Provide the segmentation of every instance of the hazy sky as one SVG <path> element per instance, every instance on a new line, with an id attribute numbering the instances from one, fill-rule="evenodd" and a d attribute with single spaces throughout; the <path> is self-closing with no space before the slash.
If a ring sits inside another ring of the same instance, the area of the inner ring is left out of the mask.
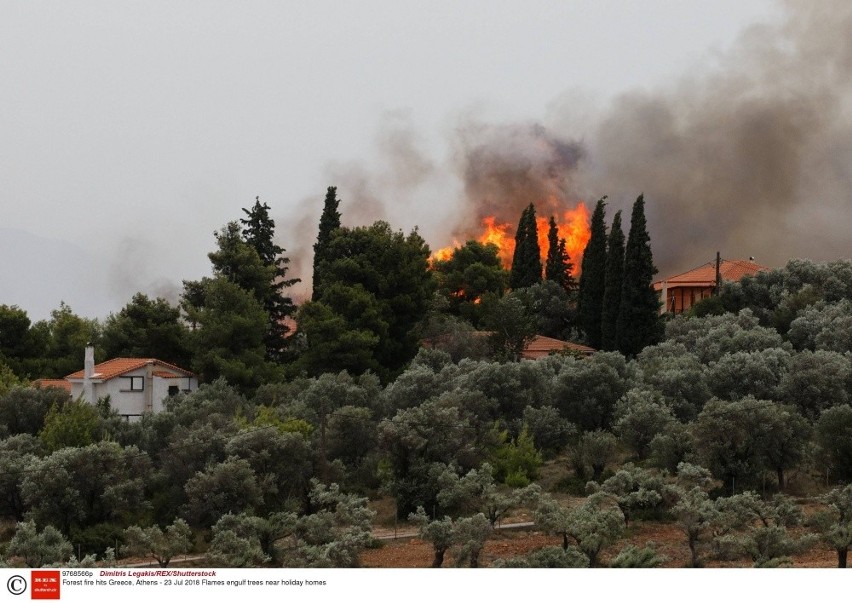
<path id="1" fill-rule="evenodd" d="M 256 195 L 271 205 L 282 244 L 297 262 L 312 242 L 325 188 L 337 184 L 347 220 L 364 224 L 381 217 L 406 230 L 418 224 L 433 248 L 447 244 L 465 183 L 459 168 L 468 124 L 539 124 L 596 152 L 623 128 L 624 105 L 661 94 L 678 95 L 700 74 L 736 68 L 737 44 L 783 22 L 783 8 L 765 0 L 642 0 L 483 1 L 139 2 L 77 0 L 73 2 L 0 2 L 0 227 L 71 243 L 99 258 L 106 298 L 77 301 L 72 307 L 81 314 L 98 315 L 120 308 L 136 290 L 174 295 L 181 281 L 208 273 L 214 231 L 252 204 Z M 615 160 L 603 171 L 592 166 L 575 180 L 576 190 L 610 193 L 616 208 L 644 189 L 650 205 L 655 200 L 640 176 L 628 184 L 609 174 L 632 173 Z M 15 294 L 15 283 L 0 282 L 0 303 L 18 303 L 38 319 L 62 297 L 54 279 L 42 284 L 41 308 Z M 27 263 L 6 247 L 0 267 Z M 303 276 L 307 264 L 295 264 L 292 276 Z M 615 184 L 611 192 L 601 183 L 604 176 Z M 711 77 L 686 92 L 707 88 Z M 347 217 L 347 201 L 357 202 Z"/>

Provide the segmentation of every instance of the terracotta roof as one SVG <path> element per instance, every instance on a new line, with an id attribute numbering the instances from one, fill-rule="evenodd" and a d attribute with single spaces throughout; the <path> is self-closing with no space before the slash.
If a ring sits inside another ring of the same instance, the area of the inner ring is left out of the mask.
<path id="1" fill-rule="evenodd" d="M 64 379 L 39 379 L 32 382 L 33 387 L 45 389 L 48 388 L 54 388 L 66 390 L 70 395 L 71 391 L 71 383 Z"/>
<path id="2" fill-rule="evenodd" d="M 521 355 L 523 359 L 537 359 L 556 352 L 571 351 L 576 352 L 582 355 L 590 355 L 596 353 L 595 349 L 587 346 L 571 342 L 564 341 L 540 335 L 535 335 L 532 340 L 528 343 Z M 486 337 L 492 335 L 494 331 L 478 331 L 471 333 L 477 337 Z"/>
<path id="3" fill-rule="evenodd" d="M 95 365 L 93 378 L 100 380 L 105 381 L 129 372 L 143 367 L 150 363 L 156 366 L 168 369 L 174 371 L 183 376 L 194 376 L 191 372 L 176 366 L 154 358 L 117 358 Z M 81 370 L 66 376 L 66 379 L 75 379 L 83 380 L 85 371 Z"/>
<path id="4" fill-rule="evenodd" d="M 156 370 L 151 373 L 155 376 L 168 379 L 176 378 L 180 378 L 182 376 L 175 373 L 168 371 Z"/>
<path id="5" fill-rule="evenodd" d="M 711 261 L 692 270 L 658 281 L 653 284 L 654 289 L 661 290 L 665 282 L 669 288 L 680 286 L 707 287 L 715 287 L 716 277 L 716 268 L 715 261 Z M 747 260 L 720 260 L 720 277 L 726 281 L 740 281 L 744 276 L 757 274 L 758 272 L 770 270 L 769 268 Z"/>
<path id="6" fill-rule="evenodd" d="M 543 357 L 555 352 L 573 351 L 583 355 L 589 355 L 594 353 L 595 349 L 582 345 L 539 335 L 536 335 L 530 343 L 525 348 L 522 354 L 522 358 L 531 359 L 535 359 Z"/>

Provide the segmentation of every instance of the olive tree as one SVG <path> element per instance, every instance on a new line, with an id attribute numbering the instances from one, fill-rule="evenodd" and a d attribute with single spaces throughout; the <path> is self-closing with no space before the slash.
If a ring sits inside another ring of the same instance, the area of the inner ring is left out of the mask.
<path id="1" fill-rule="evenodd" d="M 755 567 L 776 567 L 792 564 L 791 555 L 799 553 L 812 545 L 816 539 L 812 534 L 797 535 L 789 530 L 802 524 L 803 514 L 801 509 L 792 498 L 782 494 L 777 494 L 771 499 L 763 499 L 753 492 L 747 492 L 726 498 L 721 498 L 716 501 L 720 514 L 719 526 L 714 544 L 720 557 L 730 559 L 744 556 L 751 558 Z"/>
<path id="2" fill-rule="evenodd" d="M 719 518 L 719 511 L 714 501 L 710 499 L 708 492 L 714 485 L 709 470 L 687 463 L 680 463 L 678 467 L 676 480 L 666 491 L 670 506 L 670 511 L 678 527 L 685 534 L 690 552 L 690 567 L 701 567 L 703 563 L 704 550 L 712 537 L 714 528 Z"/>
<path id="3" fill-rule="evenodd" d="M 601 493 L 596 493 L 587 498 L 580 506 L 569 509 L 550 497 L 542 497 L 534 513 L 534 522 L 543 531 L 563 536 L 563 549 L 567 550 L 572 542 L 588 559 L 588 567 L 598 567 L 600 553 L 620 537 L 625 529 L 624 517 L 620 510 L 607 503 L 607 496 Z"/>
<path id="4" fill-rule="evenodd" d="M 39 531 L 34 521 L 30 521 L 18 523 L 14 535 L 8 545 L 6 553 L 9 558 L 20 557 L 28 567 L 36 568 L 65 562 L 73 555 L 73 547 L 60 531 L 50 525 L 45 526 L 43 530 Z"/>
<path id="5" fill-rule="evenodd" d="M 811 518 L 811 525 L 815 527 L 822 540 L 832 548 L 837 553 L 838 568 L 846 568 L 848 551 L 852 544 L 852 484 L 835 488 L 821 498 L 821 502 L 827 507 Z"/>
<path id="6" fill-rule="evenodd" d="M 159 526 L 155 525 L 144 528 L 137 526 L 131 526 L 125 529 L 125 552 L 132 556 L 152 557 L 163 568 L 167 567 L 174 556 L 187 553 L 192 549 L 192 533 L 188 524 L 183 520 L 178 518 L 164 530 Z"/>

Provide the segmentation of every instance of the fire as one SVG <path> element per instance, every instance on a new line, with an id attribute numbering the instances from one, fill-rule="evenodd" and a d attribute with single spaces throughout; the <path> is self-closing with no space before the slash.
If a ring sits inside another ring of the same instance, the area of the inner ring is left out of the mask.
<path id="1" fill-rule="evenodd" d="M 566 250 L 573 264 L 573 276 L 578 276 L 583 252 L 591 236 L 589 224 L 589 211 L 581 201 L 575 208 L 564 211 L 561 217 L 555 216 L 557 224 L 558 238 L 566 240 Z M 544 263 L 549 247 L 548 235 L 549 229 L 549 217 L 537 217 L 537 230 L 539 245 L 542 255 L 542 262 Z"/>
<path id="2" fill-rule="evenodd" d="M 495 216 L 489 216 L 484 218 L 482 224 L 486 230 L 476 240 L 483 244 L 492 244 L 496 246 L 498 250 L 498 255 L 504 267 L 510 267 L 514 253 L 515 244 L 514 233 L 509 234 L 509 230 L 512 228 L 511 224 L 505 223 L 498 224 Z"/>
<path id="3" fill-rule="evenodd" d="M 449 260 L 452 255 L 454 250 L 459 247 L 458 243 L 454 243 L 454 245 L 440 249 L 436 251 L 432 254 L 430 258 L 430 262 L 443 261 Z"/>
<path id="4" fill-rule="evenodd" d="M 584 203 L 580 201 L 575 208 L 563 211 L 561 215 L 554 216 L 557 223 L 558 237 L 566 240 L 566 249 L 574 266 L 573 275 L 578 277 L 583 252 L 590 238 L 589 212 Z M 470 237 L 484 244 L 493 243 L 498 249 L 498 256 L 506 270 L 511 267 L 515 244 L 515 227 L 510 223 L 498 221 L 497 216 L 487 216 L 482 221 L 480 234 Z M 549 245 L 548 239 L 549 223 L 549 216 L 537 216 L 537 225 L 539 245 L 542 257 L 542 265 L 546 261 Z M 461 245 L 455 240 L 453 245 L 436 251 L 430 258 L 432 262 L 446 260 L 450 258 L 454 250 Z M 556 204 L 555 200 L 550 199 L 550 205 Z"/>

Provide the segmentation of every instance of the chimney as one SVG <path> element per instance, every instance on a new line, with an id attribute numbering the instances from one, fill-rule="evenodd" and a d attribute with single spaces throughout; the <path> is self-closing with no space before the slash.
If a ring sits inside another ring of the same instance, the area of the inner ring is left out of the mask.
<path id="1" fill-rule="evenodd" d="M 84 365 L 84 378 L 89 379 L 93 376 L 94 372 L 94 347 L 88 342 L 85 348 Z"/>
<path id="2" fill-rule="evenodd" d="M 92 381 L 94 373 L 94 347 L 89 343 L 85 346 L 84 365 L 83 396 L 90 404 L 95 404 L 94 393 L 94 389 Z"/>

